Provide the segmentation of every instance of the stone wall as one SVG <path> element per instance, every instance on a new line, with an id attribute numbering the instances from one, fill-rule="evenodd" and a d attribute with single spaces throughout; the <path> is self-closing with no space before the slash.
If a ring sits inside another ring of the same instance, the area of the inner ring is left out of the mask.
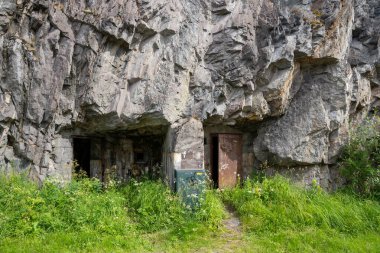
<path id="1" fill-rule="evenodd" d="M 98 0 L 89 1 L 79 0 L 3 0 L 0 5 L 0 160 L 1 168 L 9 168 L 12 164 L 21 169 L 31 168 L 33 176 L 42 180 L 48 177 L 71 178 L 66 168 L 72 161 L 72 137 L 76 135 L 103 135 L 120 132 L 134 132 L 144 136 L 151 129 L 161 129 L 160 134 L 166 138 L 162 147 L 164 173 L 170 182 L 175 168 L 202 168 L 208 157 L 203 141 L 208 132 L 202 127 L 211 125 L 235 129 L 244 135 L 244 172 L 248 174 L 262 162 L 269 161 L 274 168 L 300 167 L 323 168 L 334 166 L 352 125 L 359 124 L 369 110 L 379 106 L 380 69 L 379 64 L 380 2 L 376 0 L 290 0 L 286 1 L 272 0 L 159 0 L 155 1 L 133 0 L 114 1 Z"/>

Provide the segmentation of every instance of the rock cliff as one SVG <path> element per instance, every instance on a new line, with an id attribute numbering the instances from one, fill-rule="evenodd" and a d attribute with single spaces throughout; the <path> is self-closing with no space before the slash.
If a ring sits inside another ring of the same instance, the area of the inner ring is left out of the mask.
<path id="1" fill-rule="evenodd" d="M 73 136 L 101 136 L 124 133 L 137 136 L 164 135 L 163 153 L 171 155 L 163 159 L 165 173 L 171 177 L 170 167 L 207 167 L 207 151 L 204 147 L 205 135 L 212 132 L 211 128 L 230 129 L 244 133 L 243 168 L 246 175 L 264 161 L 269 161 L 272 170 L 280 171 L 292 168 L 297 171 L 304 171 L 302 178 L 317 177 L 326 185 L 332 182 L 331 168 L 348 136 L 351 125 L 359 124 L 371 108 L 380 106 L 380 0 L 178 0 L 62 0 L 58 1 L 36 0 L 1 0 L 0 8 L 0 163 L 25 168 L 30 167 L 33 175 L 41 180 L 48 176 L 71 177 L 65 168 L 73 158 Z"/>

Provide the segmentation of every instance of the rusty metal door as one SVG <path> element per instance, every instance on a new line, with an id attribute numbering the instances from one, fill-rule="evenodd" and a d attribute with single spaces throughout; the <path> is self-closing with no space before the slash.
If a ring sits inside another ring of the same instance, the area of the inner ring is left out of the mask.
<path id="1" fill-rule="evenodd" d="M 218 147 L 219 145 L 218 154 L 218 184 L 219 188 L 223 188 L 232 187 L 236 185 L 238 175 L 241 174 L 242 164 L 242 136 L 238 134 L 218 134 Z"/>

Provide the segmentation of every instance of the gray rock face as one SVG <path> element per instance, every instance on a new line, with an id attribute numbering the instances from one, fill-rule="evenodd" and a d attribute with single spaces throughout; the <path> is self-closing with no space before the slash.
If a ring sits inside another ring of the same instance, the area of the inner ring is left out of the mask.
<path id="1" fill-rule="evenodd" d="M 173 168 L 204 168 L 204 141 L 206 127 L 228 127 L 246 135 L 243 157 L 250 159 L 242 162 L 251 172 L 259 162 L 269 161 L 273 168 L 291 167 L 296 169 L 311 166 L 313 170 L 328 171 L 327 167 L 334 164 L 348 136 L 350 123 L 358 124 L 372 107 L 380 107 L 380 2 L 376 0 L 290 0 L 286 1 L 214 0 L 155 0 L 91 1 L 1 0 L 0 8 L 0 163 L 8 167 L 15 162 L 19 168 L 31 167 L 33 176 L 42 180 L 47 176 L 69 178 L 74 146 L 73 136 L 91 136 L 115 138 L 132 138 L 162 135 L 163 172 L 171 180 Z M 127 161 L 133 160 L 133 154 L 116 160 L 125 162 L 112 162 L 114 154 L 107 148 L 105 152 L 110 166 L 119 166 L 120 171 L 133 170 Z M 130 144 L 120 144 L 119 150 L 133 150 Z M 100 158 L 91 158 L 94 165 Z"/>

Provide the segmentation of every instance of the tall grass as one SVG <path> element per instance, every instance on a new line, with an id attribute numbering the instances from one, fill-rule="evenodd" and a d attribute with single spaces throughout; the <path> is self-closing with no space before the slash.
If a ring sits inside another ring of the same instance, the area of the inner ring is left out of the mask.
<path id="1" fill-rule="evenodd" d="M 122 189 L 126 197 L 129 213 L 134 219 L 140 229 L 150 232 L 158 231 L 163 229 L 170 230 L 176 235 L 183 238 L 196 231 L 200 232 L 204 228 L 216 230 L 225 216 L 223 205 L 221 201 L 213 191 L 206 191 L 205 199 L 202 200 L 199 208 L 195 210 L 188 209 L 181 201 L 177 195 L 171 192 L 169 188 L 159 181 L 144 181 L 142 182 L 132 181 Z"/>
<path id="2" fill-rule="evenodd" d="M 243 222 L 246 231 L 258 233 L 263 232 L 274 232 L 283 229 L 296 229 L 294 230 L 309 228 L 334 229 L 336 231 L 347 234 L 355 234 L 364 233 L 367 231 L 380 232 L 380 206 L 378 202 L 367 200 L 359 200 L 354 196 L 341 193 L 329 194 L 317 187 L 308 190 L 291 184 L 288 179 L 277 176 L 272 179 L 264 178 L 261 182 L 257 181 L 247 180 L 241 188 L 239 187 L 224 191 L 223 198 L 235 207 Z"/>
<path id="3" fill-rule="evenodd" d="M 120 235 L 128 234 L 135 230 L 134 226 L 125 211 L 125 206 L 126 202 L 122 193 L 115 190 L 111 190 L 103 191 L 101 183 L 97 180 L 93 179 L 84 179 L 79 182 L 75 181 L 65 186 L 60 186 L 54 183 L 46 181 L 41 188 L 36 184 L 30 181 L 25 177 L 18 175 L 0 175 L 0 238 L 33 235 L 55 232 L 87 232 L 94 231 L 114 235 Z"/>
<path id="4" fill-rule="evenodd" d="M 165 231 L 165 240 L 182 240 L 197 236 L 211 230 L 215 232 L 225 215 L 221 200 L 211 191 L 207 192 L 206 197 L 203 201 L 201 207 L 193 212 L 182 205 L 179 198 L 165 185 L 159 181 L 132 181 L 126 185 L 116 185 L 104 187 L 97 179 L 80 178 L 63 186 L 46 180 L 41 187 L 24 176 L 17 174 L 4 175 L 0 173 L 0 251 L 4 250 L 1 246 L 1 242 L 7 242 L 12 245 L 21 238 L 26 238 L 27 242 L 39 247 L 44 238 L 62 238 L 62 245 L 58 243 L 55 247 L 61 246 L 62 248 L 75 246 L 74 251 L 78 249 L 89 250 L 100 245 L 107 245 L 113 250 L 119 247 L 126 249 L 151 248 L 150 242 L 143 241 L 144 236 L 149 233 Z M 108 245 L 108 240 L 112 240 L 112 244 Z"/>
<path id="5" fill-rule="evenodd" d="M 223 245 L 230 243 L 222 224 L 226 216 L 222 200 L 234 206 L 243 224 L 244 242 L 234 242 L 238 247 L 235 252 L 337 252 L 341 251 L 376 252 L 380 243 L 380 204 L 375 201 L 358 199 L 356 196 L 342 193 L 330 194 L 324 192 L 317 187 L 308 190 L 292 185 L 288 180 L 278 176 L 272 179 L 266 178 L 260 181 L 248 180 L 242 186 L 218 192 L 212 190 L 208 190 L 198 209 L 191 211 L 183 205 L 177 195 L 173 193 L 161 181 L 132 181 L 126 185 L 117 185 L 105 187 L 97 180 L 85 178 L 62 186 L 48 181 L 40 186 L 19 175 L 0 175 L 0 252 L 143 252 L 147 251 L 178 252 L 195 251 L 200 248 L 207 252 L 218 246 L 223 249 Z"/>

